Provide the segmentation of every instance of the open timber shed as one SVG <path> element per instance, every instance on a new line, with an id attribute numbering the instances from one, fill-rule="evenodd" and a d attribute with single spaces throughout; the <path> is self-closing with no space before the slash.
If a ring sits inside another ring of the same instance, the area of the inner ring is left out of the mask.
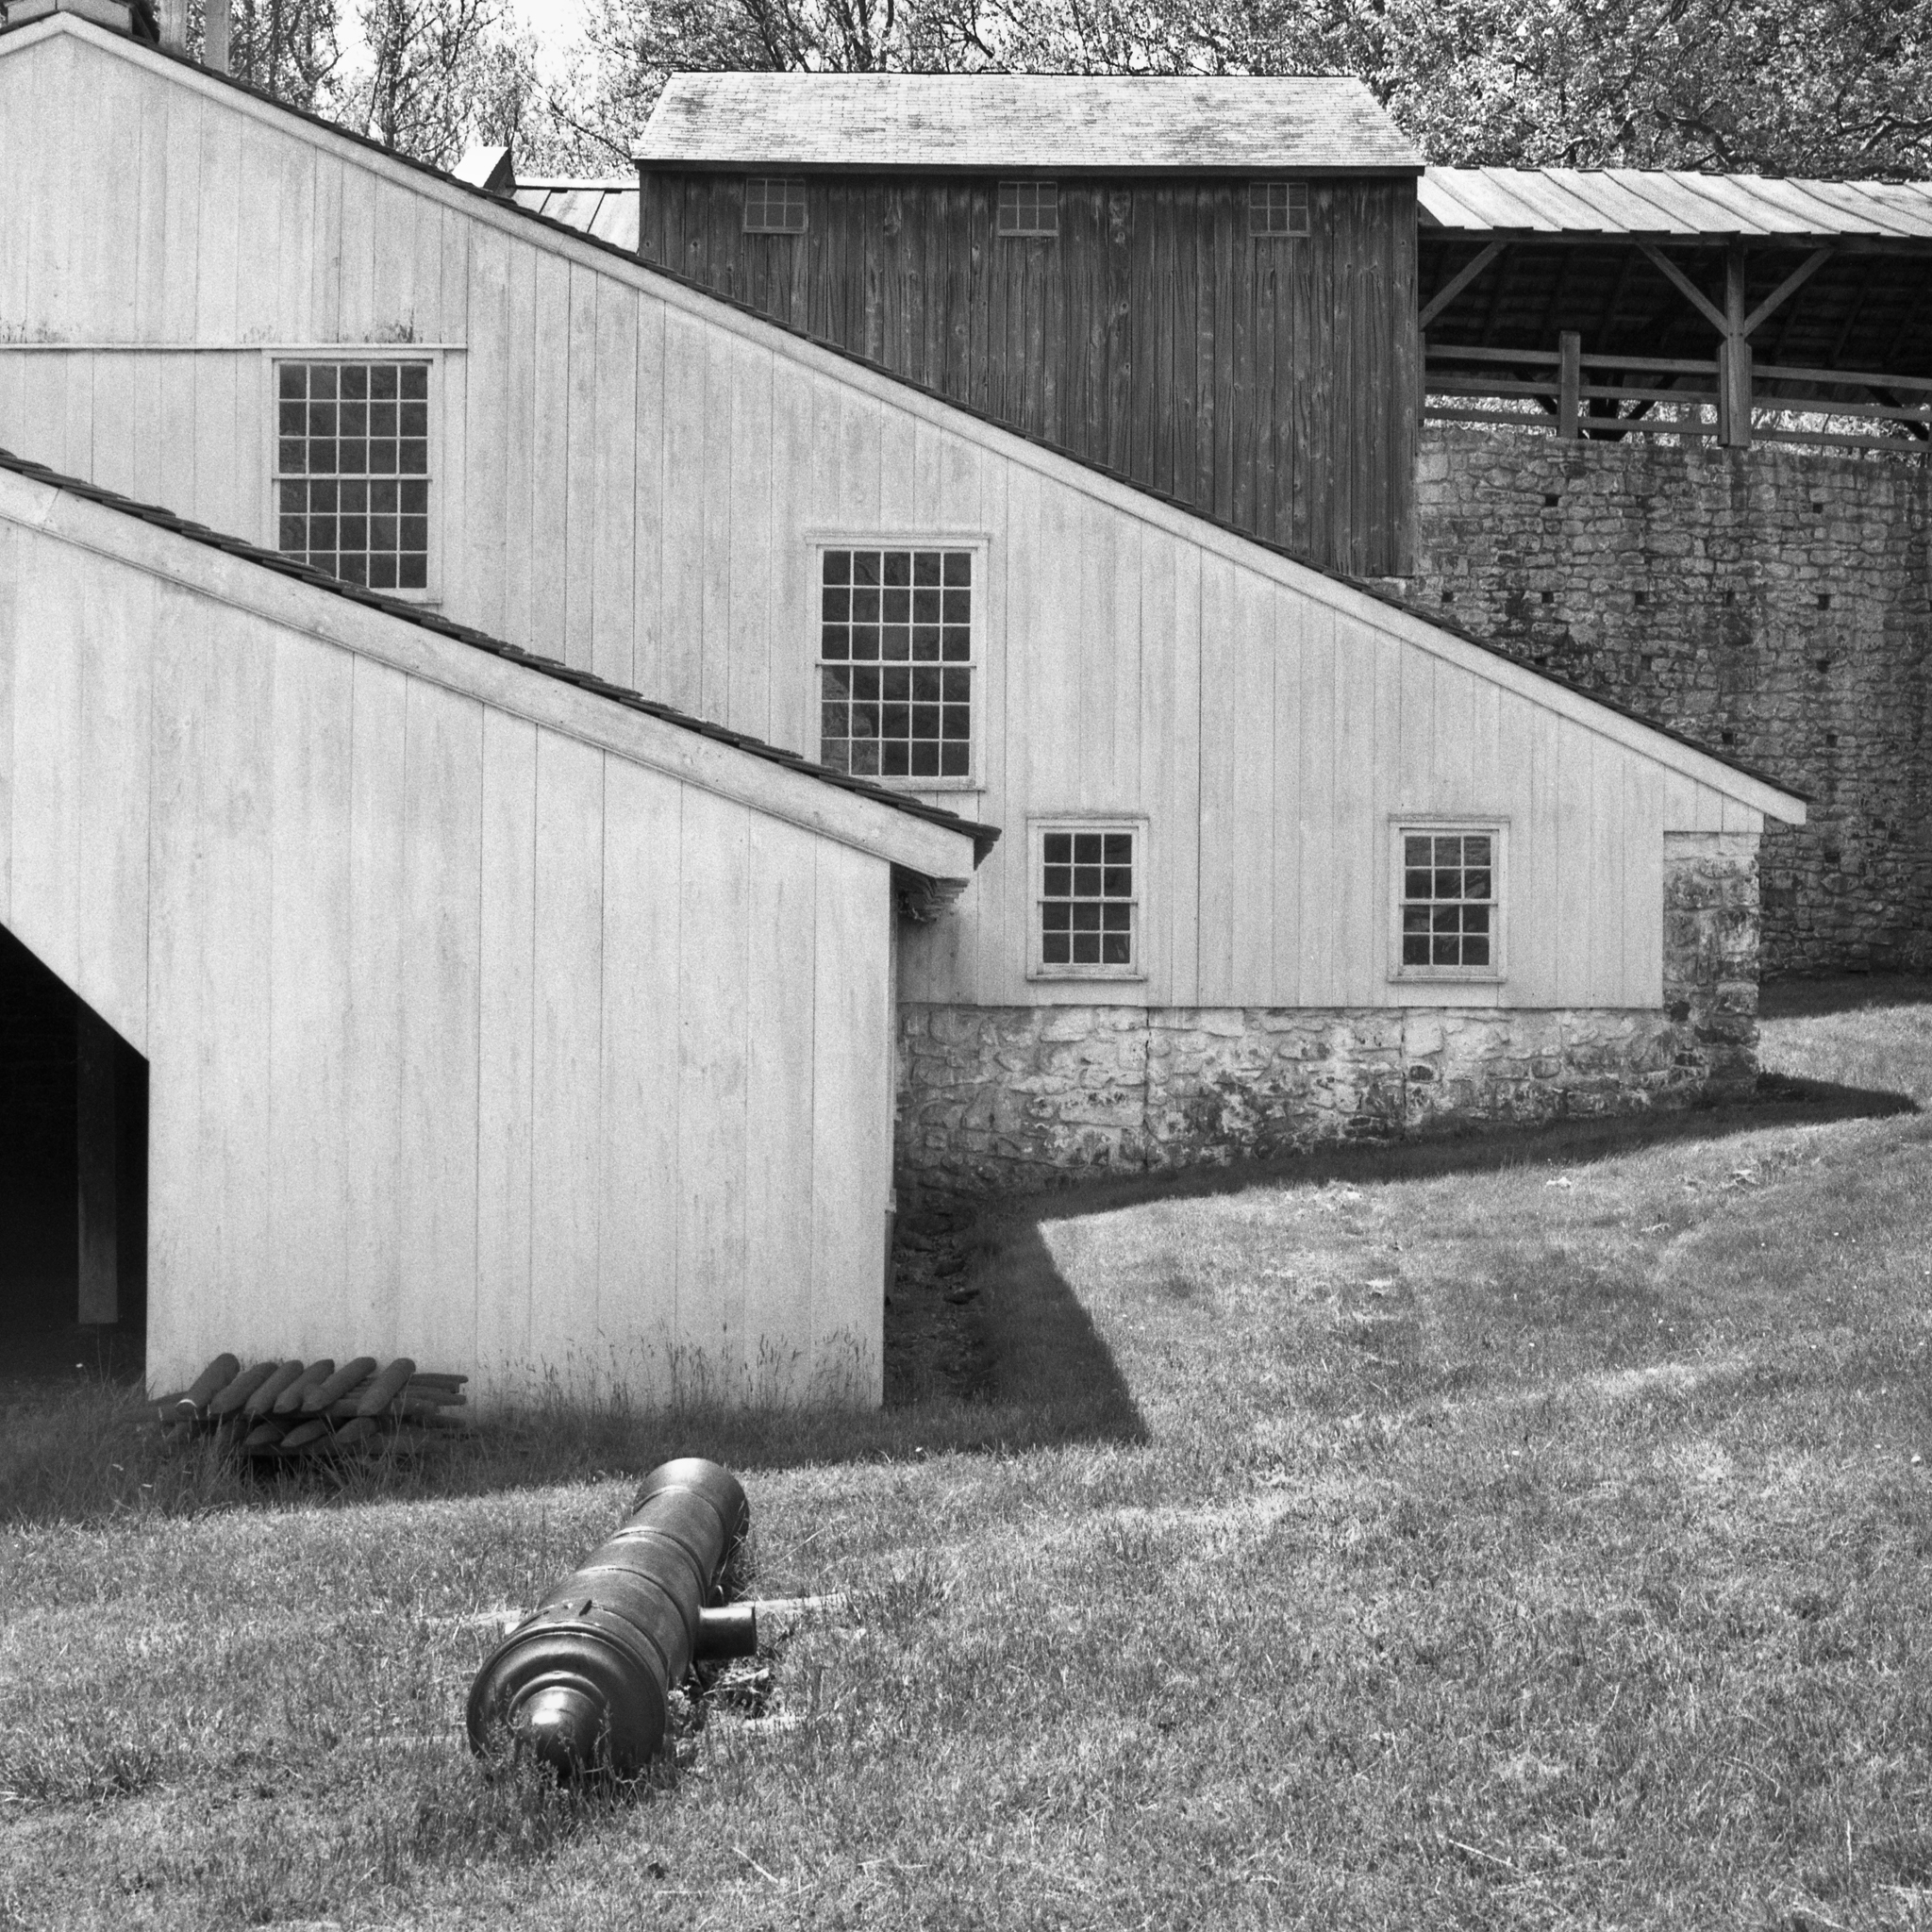
<path id="1" fill-rule="evenodd" d="M 876 1401 L 881 1382 L 881 1280 L 890 1194 L 896 907 L 968 875 L 995 835 L 505 647 L 424 611 L 333 584 L 282 559 L 8 458 L 0 459 L 0 921 L 148 1066 L 148 1381 L 174 1386 L 214 1355 L 404 1355 L 470 1374 L 486 1399 L 549 1383 L 720 1399 Z"/>

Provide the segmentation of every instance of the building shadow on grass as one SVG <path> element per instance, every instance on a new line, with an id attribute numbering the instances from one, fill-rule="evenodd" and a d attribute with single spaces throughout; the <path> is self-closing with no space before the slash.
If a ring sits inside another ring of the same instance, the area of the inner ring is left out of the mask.
<path id="1" fill-rule="evenodd" d="M 1707 1142 L 1783 1126 L 1815 1125 L 1919 1112 L 1909 1095 L 1782 1074 L 1763 1074 L 1752 1100 L 1728 1104 L 1698 1104 L 1631 1114 L 1572 1118 L 1539 1124 L 1469 1128 L 1404 1140 L 1326 1146 L 1226 1165 L 1124 1174 L 1087 1181 L 1041 1196 L 1032 1209 L 1038 1219 L 1052 1221 L 1103 1212 L 1153 1200 L 1229 1194 L 1254 1188 L 1341 1183 L 1363 1186 L 1536 1166 L 1571 1167 L 1669 1144 Z"/>

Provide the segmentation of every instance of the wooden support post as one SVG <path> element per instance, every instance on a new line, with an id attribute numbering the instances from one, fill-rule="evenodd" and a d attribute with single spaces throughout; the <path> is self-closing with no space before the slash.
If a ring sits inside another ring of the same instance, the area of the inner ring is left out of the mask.
<path id="1" fill-rule="evenodd" d="M 1745 308 L 1745 255 L 1742 242 L 1732 242 L 1726 253 L 1724 336 L 1719 351 L 1719 440 L 1725 447 L 1749 448 L 1752 441 L 1752 357 Z"/>
<path id="2" fill-rule="evenodd" d="M 76 1002 L 76 1098 L 78 1199 L 78 1321 L 83 1324 L 113 1324 L 119 1320 L 119 1126 L 116 1095 L 119 1043 L 113 1030 L 87 1007 Z"/>
<path id="3" fill-rule="evenodd" d="M 158 25 L 161 45 L 165 50 L 177 54 L 185 54 L 187 42 L 188 0 L 159 0 Z"/>
<path id="4" fill-rule="evenodd" d="M 1574 331 L 1562 331 L 1558 337 L 1559 361 L 1558 401 L 1557 436 L 1563 440 L 1578 440 L 1580 436 L 1580 394 L 1581 381 L 1580 359 L 1580 333 Z"/>
<path id="5" fill-rule="evenodd" d="M 205 15 L 205 36 L 203 64 L 218 72 L 228 73 L 230 64 L 230 15 L 231 0 L 207 0 Z"/>

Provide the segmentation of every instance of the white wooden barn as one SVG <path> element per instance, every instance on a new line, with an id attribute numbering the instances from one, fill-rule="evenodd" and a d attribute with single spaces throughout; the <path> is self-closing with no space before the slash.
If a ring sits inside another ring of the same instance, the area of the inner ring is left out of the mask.
<path id="1" fill-rule="evenodd" d="M 556 1373 L 645 1344 L 753 1370 L 850 1349 L 859 1389 L 875 1390 L 891 1009 L 901 1033 L 900 1174 L 976 1184 L 1072 1165 L 1217 1158 L 1326 1131 L 1689 1091 L 1748 1031 L 1757 829 L 1805 809 L 1794 794 L 1361 587 L 1324 574 L 486 192 L 394 157 L 58 5 L 0 41 L 0 446 L 803 757 L 868 776 L 877 796 L 841 789 L 242 558 L 8 474 L 0 651 L 11 638 L 10 733 L 0 733 L 0 918 L 151 1059 L 155 1130 L 151 1372 L 163 1380 L 219 1344 L 305 1354 L 340 1341 Z M 965 887 L 890 958 L 890 871 Z M 74 853 L 108 863 L 146 812 L 152 858 L 102 897 L 75 884 Z M 933 809 L 1007 830 L 992 857 L 942 823 Z M 234 874 L 195 869 L 214 836 L 237 840 Z M 138 885 L 144 946 L 112 925 Z M 176 905 L 208 948 L 185 965 Z M 358 974 L 388 975 L 378 1019 Z"/>

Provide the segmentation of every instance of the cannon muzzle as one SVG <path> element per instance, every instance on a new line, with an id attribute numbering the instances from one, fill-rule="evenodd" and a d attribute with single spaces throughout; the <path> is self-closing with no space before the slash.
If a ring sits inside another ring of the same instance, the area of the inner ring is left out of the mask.
<path id="1" fill-rule="evenodd" d="M 481 1755 L 520 1740 L 563 1779 L 599 1769 L 634 1776 L 665 1748 L 671 1690 L 683 1681 L 697 1657 L 743 1655 L 756 1648 L 756 1616 L 738 1605 L 708 1616 L 721 1596 L 724 1574 L 749 1526 L 749 1508 L 741 1488 L 726 1469 L 699 1457 L 664 1463 L 647 1477 L 630 1517 L 486 1657 L 471 1688 L 467 1715 L 471 1747 Z"/>

